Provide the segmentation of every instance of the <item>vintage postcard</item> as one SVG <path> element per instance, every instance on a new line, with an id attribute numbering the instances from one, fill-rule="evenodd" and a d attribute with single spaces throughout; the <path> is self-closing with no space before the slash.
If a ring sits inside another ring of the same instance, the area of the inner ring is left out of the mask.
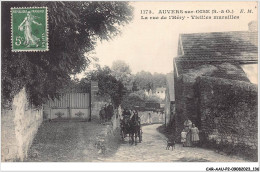
<path id="1" fill-rule="evenodd" d="M 41 163 L 36 166 L 31 162 L 57 162 L 57 170 L 102 170 L 191 171 L 195 170 L 206 171 L 259 171 L 258 140 L 258 1 L 237 2 L 229 1 L 218 2 L 126 1 L 1 1 L 1 8 L 1 78 L 1 164 L 4 170 L 42 170 Z M 54 170 L 46 163 L 45 170 Z M 139 162 L 132 166 L 124 162 Z M 78 162 L 61 164 L 59 162 Z M 110 165 L 117 161 L 118 165 Z"/>

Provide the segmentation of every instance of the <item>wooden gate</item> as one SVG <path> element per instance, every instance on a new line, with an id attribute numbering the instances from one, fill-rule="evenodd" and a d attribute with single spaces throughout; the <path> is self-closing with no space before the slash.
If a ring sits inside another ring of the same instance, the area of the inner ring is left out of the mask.
<path id="1" fill-rule="evenodd" d="M 86 120 L 90 118 L 90 97 L 89 93 L 64 93 L 60 95 L 59 99 L 49 100 L 44 106 L 44 115 L 49 119 L 66 118 L 70 119 L 73 118 L 86 119 Z"/>

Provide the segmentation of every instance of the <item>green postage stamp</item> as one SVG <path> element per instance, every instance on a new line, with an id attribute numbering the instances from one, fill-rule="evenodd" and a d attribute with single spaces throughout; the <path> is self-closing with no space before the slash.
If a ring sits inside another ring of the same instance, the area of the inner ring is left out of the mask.
<path id="1" fill-rule="evenodd" d="M 17 8 L 11 8 L 11 22 L 12 34 L 11 38 L 12 50 L 14 52 L 29 52 L 34 51 L 32 52 L 39 51 L 48 51 L 48 28 L 47 7 L 21 7 Z"/>

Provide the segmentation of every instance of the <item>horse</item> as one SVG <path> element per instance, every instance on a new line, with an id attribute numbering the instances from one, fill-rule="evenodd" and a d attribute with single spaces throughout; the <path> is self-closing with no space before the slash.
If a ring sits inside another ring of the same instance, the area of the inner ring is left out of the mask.
<path id="1" fill-rule="evenodd" d="M 129 133 L 131 140 L 131 144 L 135 143 L 136 146 L 137 144 L 137 137 L 139 138 L 139 142 L 140 144 L 142 140 L 141 133 L 142 135 L 141 126 L 139 120 L 135 119 L 137 118 L 132 118 L 130 121 L 130 135 Z"/>
<path id="2" fill-rule="evenodd" d="M 129 144 L 131 144 L 135 143 L 136 146 L 137 144 L 137 137 L 139 137 L 139 142 L 143 141 L 142 140 L 141 134 L 142 134 L 141 130 L 141 126 L 139 121 L 134 118 L 130 119 L 126 118 L 122 120 L 121 121 L 120 125 L 121 129 L 121 136 L 123 141 L 124 139 L 127 135 L 128 133 L 129 139 Z"/>

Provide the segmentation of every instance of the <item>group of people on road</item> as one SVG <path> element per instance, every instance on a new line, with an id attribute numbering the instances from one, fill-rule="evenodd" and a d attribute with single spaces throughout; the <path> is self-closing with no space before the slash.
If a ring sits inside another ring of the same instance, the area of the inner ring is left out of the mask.
<path id="1" fill-rule="evenodd" d="M 183 147 L 186 147 L 197 146 L 197 145 L 199 141 L 199 131 L 197 127 L 188 119 L 184 122 L 184 128 L 182 132 L 181 133 L 181 141 L 183 145 Z"/>
<path id="2" fill-rule="evenodd" d="M 112 104 L 110 103 L 109 103 L 108 107 L 106 103 L 101 109 L 99 113 L 100 118 L 100 122 L 103 123 L 111 120 L 112 117 L 114 113 L 114 109 Z"/>

